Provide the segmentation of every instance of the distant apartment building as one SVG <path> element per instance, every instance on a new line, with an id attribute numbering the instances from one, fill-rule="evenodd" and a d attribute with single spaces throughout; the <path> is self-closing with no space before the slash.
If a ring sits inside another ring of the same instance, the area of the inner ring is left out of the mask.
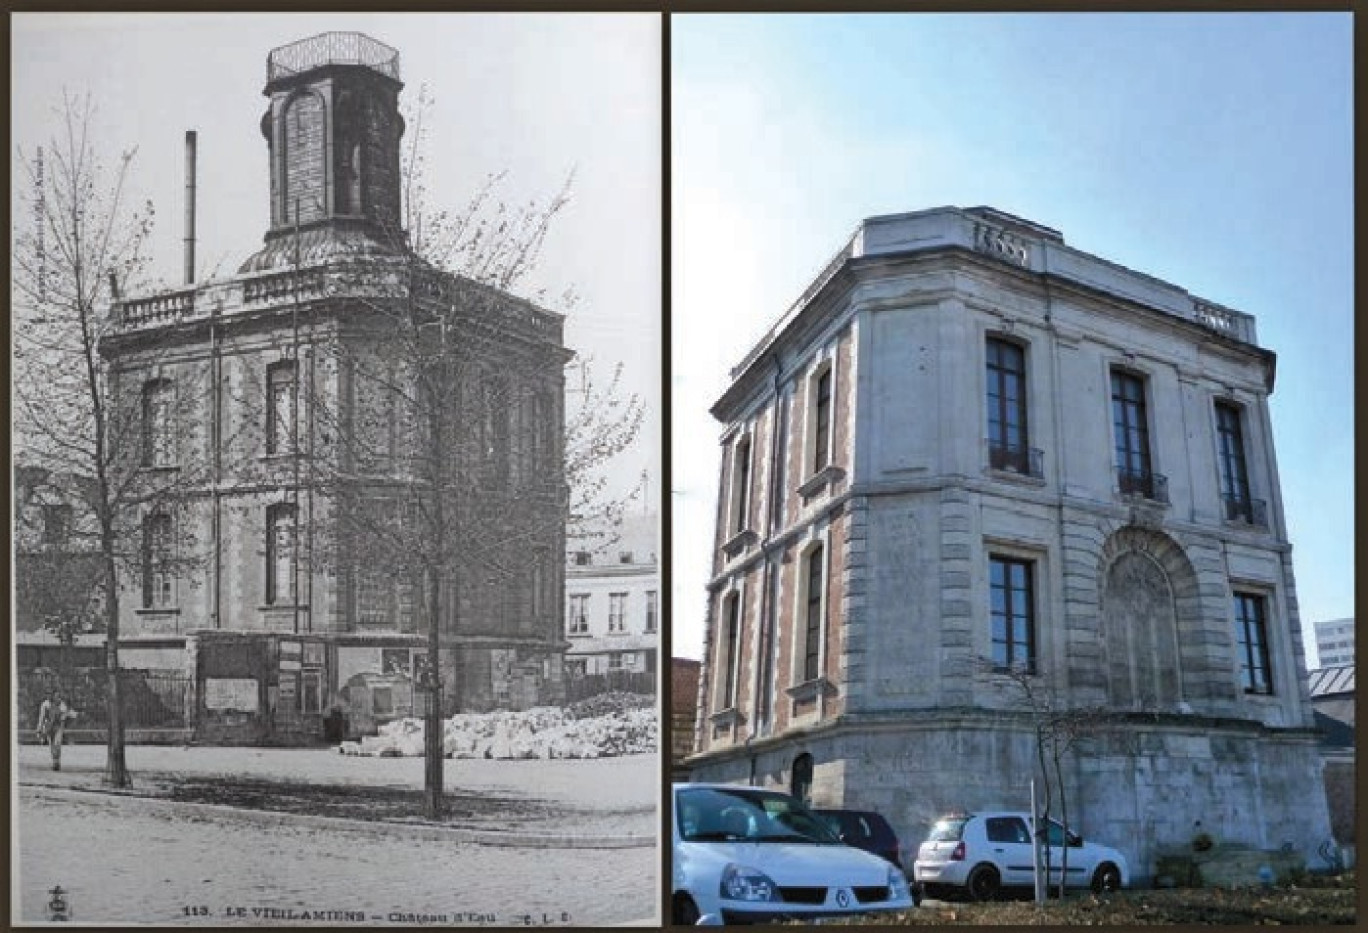
<path id="1" fill-rule="evenodd" d="M 1319 668 L 1324 668 L 1354 664 L 1355 656 L 1355 627 L 1353 617 L 1344 619 L 1324 620 L 1314 623 L 1315 642 Z"/>
<path id="2" fill-rule="evenodd" d="M 564 658 L 566 678 L 622 673 L 653 674 L 657 671 L 660 622 L 658 540 L 657 515 L 650 514 L 624 517 L 618 541 L 602 551 L 581 550 L 569 553 L 566 570 L 566 639 L 570 645 Z"/>
<path id="3" fill-rule="evenodd" d="M 1275 355 L 1258 343 L 1253 317 L 1069 245 L 1057 230 L 989 208 L 943 208 L 867 219 L 739 366 L 711 412 L 724 424 L 696 748 L 688 763 L 693 778 L 779 786 L 821 805 L 880 810 L 904 838 L 917 839 L 946 810 L 1027 806 L 1036 763 L 1034 713 L 1015 674 L 1056 709 L 1105 710 L 1107 724 L 1068 756 L 1069 818 L 1078 831 L 1122 848 L 1138 878 L 1151 877 L 1159 848 L 1189 842 L 1195 821 L 1220 828 L 1226 841 L 1302 851 L 1310 863 L 1331 832 L 1321 779 L 1268 402 L 1274 387 Z"/>

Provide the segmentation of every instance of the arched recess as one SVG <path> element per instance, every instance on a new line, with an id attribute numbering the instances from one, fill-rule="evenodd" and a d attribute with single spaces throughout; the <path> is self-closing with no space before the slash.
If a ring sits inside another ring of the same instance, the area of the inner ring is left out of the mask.
<path id="1" fill-rule="evenodd" d="M 1195 571 L 1182 548 L 1164 533 L 1128 525 L 1115 532 L 1104 544 L 1099 564 L 1100 619 L 1108 702 L 1113 708 L 1173 712 L 1180 701 L 1207 696 L 1208 691 L 1196 678 L 1202 666 L 1184 655 L 1184 644 L 1202 629 Z"/>
<path id="2" fill-rule="evenodd" d="M 323 97 L 313 90 L 301 90 L 287 100 L 282 109 L 281 191 L 282 213 L 288 223 L 306 223 L 324 218 L 326 214 L 327 140 L 327 112 Z"/>
<path id="3" fill-rule="evenodd" d="M 791 773 L 790 794 L 806 804 L 810 804 L 814 769 L 813 755 L 805 752 L 796 757 L 793 763 Z"/>

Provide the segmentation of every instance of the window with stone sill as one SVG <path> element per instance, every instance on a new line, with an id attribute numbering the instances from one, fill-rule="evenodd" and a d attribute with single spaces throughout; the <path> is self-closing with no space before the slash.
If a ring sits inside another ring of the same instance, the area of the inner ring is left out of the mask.
<path id="1" fill-rule="evenodd" d="M 626 606 L 627 592 L 615 592 L 609 594 L 608 634 L 625 634 Z"/>
<path id="2" fill-rule="evenodd" d="M 1237 592 L 1233 595 L 1233 614 L 1241 684 L 1246 694 L 1268 695 L 1273 693 L 1265 598 L 1256 594 Z"/>
<path id="3" fill-rule="evenodd" d="M 1026 361 L 1026 349 L 1020 343 L 991 335 L 986 342 L 986 380 L 987 434 L 990 468 L 1033 478 L 1041 476 L 1040 451 L 1030 448 Z"/>
<path id="4" fill-rule="evenodd" d="M 142 550 L 142 571 L 143 581 L 142 608 L 150 610 L 171 608 L 176 605 L 175 582 L 172 565 L 172 517 L 164 512 L 155 512 L 144 518 Z"/>
<path id="5" fill-rule="evenodd" d="M 294 452 L 296 437 L 296 368 L 293 360 L 282 360 L 267 367 L 266 455 L 280 455 Z"/>
<path id="6" fill-rule="evenodd" d="M 723 675 L 719 693 L 718 706 L 719 710 L 734 709 L 736 701 L 739 661 L 741 614 L 741 600 L 739 594 L 733 593 L 726 597 L 723 607 L 723 636 L 719 646 L 720 656 L 718 668 Z"/>
<path id="7" fill-rule="evenodd" d="M 278 503 L 267 508 L 266 523 L 266 605 L 271 606 L 292 605 L 297 597 L 297 576 L 296 553 L 297 549 L 296 506 L 291 503 Z"/>
<path id="8" fill-rule="evenodd" d="M 567 597 L 568 616 L 567 631 L 569 635 L 589 635 L 588 619 L 589 594 L 572 594 Z"/>
<path id="9" fill-rule="evenodd" d="M 749 515 L 751 500 L 752 443 L 750 436 L 743 436 L 734 443 L 732 454 L 731 480 L 728 529 L 730 537 L 734 538 L 749 528 Z"/>
<path id="10" fill-rule="evenodd" d="M 151 468 L 172 468 L 175 464 L 174 386 L 170 379 L 158 378 L 147 381 L 142 388 L 141 407 L 142 449 L 141 460 L 143 466 Z"/>
<path id="11" fill-rule="evenodd" d="M 795 676 L 804 682 L 815 681 L 822 673 L 822 665 L 824 653 L 825 621 L 826 554 L 824 545 L 819 543 L 812 546 L 801 557 L 798 591 L 800 595 L 797 640 L 802 647 L 796 658 Z"/>
<path id="12" fill-rule="evenodd" d="M 990 560 L 991 659 L 995 668 L 1034 672 L 1036 661 L 1034 585 L 1034 564 L 1026 560 L 993 554 Z"/>

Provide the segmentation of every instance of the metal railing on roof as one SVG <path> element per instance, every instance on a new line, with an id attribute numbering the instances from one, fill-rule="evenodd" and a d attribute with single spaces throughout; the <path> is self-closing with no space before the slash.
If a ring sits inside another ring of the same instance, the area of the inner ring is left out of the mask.
<path id="1" fill-rule="evenodd" d="M 367 67 L 395 80 L 400 79 L 398 50 L 361 33 L 353 32 L 327 32 L 279 47 L 268 54 L 268 82 L 306 72 L 312 69 L 332 64 L 358 65 Z"/>

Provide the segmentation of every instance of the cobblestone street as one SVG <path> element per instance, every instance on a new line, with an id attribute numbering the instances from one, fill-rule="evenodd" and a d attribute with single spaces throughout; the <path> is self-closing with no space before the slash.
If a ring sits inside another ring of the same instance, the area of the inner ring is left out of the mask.
<path id="1" fill-rule="evenodd" d="M 21 748 L 17 827 L 19 865 L 15 920 L 47 920 L 48 891 L 57 884 L 66 892 L 74 922 L 276 925 L 317 921 L 328 924 L 567 924 L 596 926 L 644 922 L 656 914 L 659 856 L 655 846 L 599 849 L 527 845 L 507 846 L 476 845 L 408 831 L 402 826 L 369 829 L 220 807 L 208 807 L 93 792 L 103 763 L 103 747 L 66 748 L 62 773 L 38 768 L 37 748 Z M 621 798 L 651 797 L 658 782 L 636 780 L 636 771 L 654 771 L 654 755 L 641 762 L 480 762 L 449 774 L 448 786 L 514 788 L 549 799 L 591 804 L 607 785 Z M 414 761 L 348 761 L 299 750 L 129 749 L 131 768 L 176 764 L 179 771 L 229 771 L 230 756 L 237 755 L 238 772 L 279 774 L 297 771 L 305 755 L 316 779 L 408 783 Z"/>

